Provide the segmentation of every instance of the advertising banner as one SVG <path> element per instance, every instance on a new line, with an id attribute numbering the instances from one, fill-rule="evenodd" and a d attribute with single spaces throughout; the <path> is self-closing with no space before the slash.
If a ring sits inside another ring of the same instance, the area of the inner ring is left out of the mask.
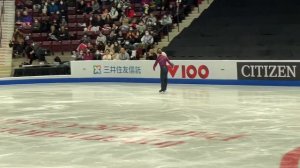
<path id="1" fill-rule="evenodd" d="M 300 63 L 298 62 L 237 62 L 237 68 L 238 80 L 300 80 Z"/>
<path id="2" fill-rule="evenodd" d="M 115 78 L 159 78 L 160 70 L 159 64 L 156 68 L 153 72 L 153 67 L 154 61 L 143 60 L 129 61 L 123 61 L 116 60 L 112 61 L 71 61 L 71 75 L 74 77 L 92 77 Z M 236 68 L 236 63 L 231 61 L 204 61 L 198 60 L 196 61 L 171 61 L 174 63 L 174 67 L 168 66 L 169 74 L 169 78 L 180 79 L 237 79 Z"/>

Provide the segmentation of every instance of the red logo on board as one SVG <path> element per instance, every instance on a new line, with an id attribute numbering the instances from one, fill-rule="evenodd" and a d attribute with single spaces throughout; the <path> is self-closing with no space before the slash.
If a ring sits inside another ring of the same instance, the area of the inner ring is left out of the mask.
<path id="1" fill-rule="evenodd" d="M 209 75 L 209 70 L 207 66 L 205 65 L 201 65 L 198 67 L 197 67 L 193 65 L 187 65 L 189 66 L 183 65 L 174 65 L 173 67 L 169 66 L 168 65 L 168 70 L 172 78 L 174 78 L 177 73 L 179 68 L 181 69 L 181 78 L 188 78 L 193 79 L 197 77 L 198 76 L 202 79 L 206 79 Z"/>

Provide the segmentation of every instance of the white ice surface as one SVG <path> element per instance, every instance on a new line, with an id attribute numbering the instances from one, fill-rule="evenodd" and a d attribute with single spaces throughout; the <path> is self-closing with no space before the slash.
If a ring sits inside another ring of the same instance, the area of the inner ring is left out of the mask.
<path id="1" fill-rule="evenodd" d="M 65 168 L 278 168 L 282 157 L 287 152 L 300 146 L 300 88 L 292 87 L 265 87 L 231 86 L 177 85 L 170 85 L 167 94 L 158 94 L 159 84 L 124 84 L 96 83 L 94 84 L 59 84 L 0 86 L 0 125 L 0 168 L 46 168 L 50 167 Z M 115 136 L 113 142 L 106 142 L 62 137 L 30 136 L 20 135 L 29 130 L 54 131 L 106 136 Z M 95 130 L 76 127 L 66 128 L 59 125 L 44 126 L 32 124 L 38 121 L 57 122 L 65 126 L 72 123 L 95 126 L 101 124 L 111 126 L 116 125 L 120 126 L 139 125 L 139 128 L 149 128 L 144 130 L 134 131 L 102 130 Z M 153 143 L 145 144 L 125 143 L 125 141 L 136 141 L 141 139 L 167 141 L 184 141 L 185 143 L 168 147 L 161 148 Z M 178 135 L 165 135 L 165 131 L 178 130 L 203 132 L 203 135 L 217 135 L 210 140 L 209 136 L 197 137 Z M 14 128 L 24 131 L 20 133 L 8 133 L 3 129 Z M 15 124 L 8 122 L 17 119 L 22 119 L 30 122 Z M 245 135 L 240 138 L 225 141 L 225 139 L 237 135 Z"/>

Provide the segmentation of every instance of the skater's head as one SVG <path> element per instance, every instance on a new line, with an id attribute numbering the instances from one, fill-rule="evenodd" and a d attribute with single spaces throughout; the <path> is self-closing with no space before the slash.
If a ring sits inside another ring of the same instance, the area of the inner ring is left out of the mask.
<path id="1" fill-rule="evenodd" d="M 161 48 L 158 48 L 157 51 L 158 54 L 162 54 L 162 52 Z"/>

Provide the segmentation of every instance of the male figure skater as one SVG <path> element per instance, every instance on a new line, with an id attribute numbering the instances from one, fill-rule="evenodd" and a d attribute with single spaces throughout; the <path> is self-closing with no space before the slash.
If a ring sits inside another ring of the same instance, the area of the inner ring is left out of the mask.
<path id="1" fill-rule="evenodd" d="M 159 48 L 158 47 L 157 52 L 158 56 L 153 66 L 153 70 L 155 71 L 155 69 L 158 63 L 159 63 L 161 71 L 160 75 L 161 85 L 161 90 L 159 90 L 160 93 L 165 92 L 167 88 L 168 78 L 168 69 L 166 64 L 167 62 L 173 67 L 174 64 L 170 62 L 170 61 L 166 55 L 167 54 L 163 54 L 162 50 Z"/>

